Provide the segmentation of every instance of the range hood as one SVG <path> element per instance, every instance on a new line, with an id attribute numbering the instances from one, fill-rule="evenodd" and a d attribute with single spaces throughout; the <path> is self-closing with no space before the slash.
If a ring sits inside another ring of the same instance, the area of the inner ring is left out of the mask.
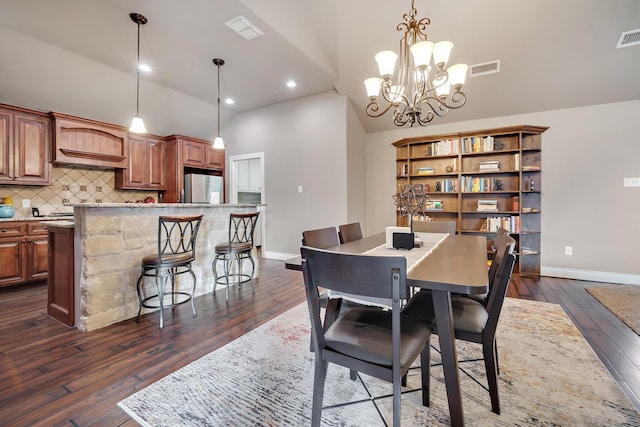
<path id="1" fill-rule="evenodd" d="M 52 112 L 54 130 L 53 135 L 52 163 L 57 164 L 71 164 L 105 168 L 127 168 L 128 141 L 126 128 L 98 121 Z"/>

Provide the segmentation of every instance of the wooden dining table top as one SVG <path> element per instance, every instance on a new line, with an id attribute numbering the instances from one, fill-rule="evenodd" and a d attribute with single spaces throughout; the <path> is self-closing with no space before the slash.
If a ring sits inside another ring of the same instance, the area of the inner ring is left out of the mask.
<path id="1" fill-rule="evenodd" d="M 488 291 L 486 238 L 482 236 L 470 235 L 449 235 L 443 240 L 425 257 L 415 264 L 407 274 L 407 284 L 414 287 L 445 291 L 463 294 L 482 294 Z M 362 254 L 385 244 L 386 238 L 385 232 L 374 235 L 326 249 L 342 253 Z M 300 257 L 285 261 L 286 268 L 300 270 L 302 261 Z M 398 255 L 403 255 L 404 250 L 398 249 Z"/>

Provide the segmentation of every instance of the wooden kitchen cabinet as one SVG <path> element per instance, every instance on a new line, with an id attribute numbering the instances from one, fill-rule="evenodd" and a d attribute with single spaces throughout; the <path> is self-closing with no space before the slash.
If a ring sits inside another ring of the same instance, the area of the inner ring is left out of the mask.
<path id="1" fill-rule="evenodd" d="M 196 140 L 191 138 L 182 137 L 182 142 L 183 164 L 185 166 L 208 169 L 217 169 L 224 168 L 224 150 L 214 149 L 209 141 Z"/>
<path id="2" fill-rule="evenodd" d="M 51 167 L 50 158 L 51 136 L 51 121 L 48 115 L 34 111 L 0 104 L 0 185 L 10 184 L 19 185 L 51 185 Z"/>
<path id="3" fill-rule="evenodd" d="M 163 194 L 163 202 L 168 203 L 178 202 L 184 187 L 184 179 L 185 169 L 190 173 L 198 173 L 215 175 L 225 177 L 225 150 L 213 149 L 210 141 L 179 135 L 172 135 L 165 138 L 166 148 L 166 158 L 165 167 L 166 177 L 166 190 Z"/>
<path id="4" fill-rule="evenodd" d="M 118 189 L 162 190 L 166 189 L 165 182 L 165 142 L 163 138 L 151 135 L 139 136 L 130 134 L 128 137 L 129 148 L 128 165 L 128 169 L 116 169 L 115 174 L 115 182 Z"/>
<path id="5" fill-rule="evenodd" d="M 46 226 L 37 221 L 8 221 L 0 223 L 0 286 L 20 284 L 41 280 L 46 280 L 48 276 L 48 254 L 47 231 Z"/>
<path id="6" fill-rule="evenodd" d="M 74 236 L 74 231 L 73 227 L 64 227 L 53 225 L 48 229 L 49 259 L 49 270 L 48 293 L 47 314 L 64 323 L 70 326 L 74 325 Z"/>

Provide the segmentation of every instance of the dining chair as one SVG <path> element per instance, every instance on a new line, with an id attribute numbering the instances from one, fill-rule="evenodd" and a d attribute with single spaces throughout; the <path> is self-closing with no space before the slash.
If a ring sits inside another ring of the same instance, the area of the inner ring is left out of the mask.
<path id="1" fill-rule="evenodd" d="M 496 336 L 496 330 L 515 261 L 515 257 L 511 252 L 516 241 L 509 236 L 510 241 L 505 249 L 502 262 L 498 268 L 491 284 L 486 305 L 482 303 L 460 295 L 452 295 L 451 300 L 455 338 L 470 342 L 482 344 L 483 358 L 493 413 L 500 414 L 500 409 L 497 378 L 498 374 Z M 432 293 L 427 291 L 421 291 L 411 298 L 404 309 L 402 314 L 421 321 L 432 328 L 434 333 L 438 333 L 435 318 Z M 423 405 L 428 406 L 429 400 L 429 386 L 423 383 Z"/>
<path id="2" fill-rule="evenodd" d="M 215 245 L 215 255 L 212 265 L 214 280 L 213 294 L 215 295 L 217 285 L 221 284 L 225 286 L 225 299 L 228 304 L 229 298 L 229 286 L 236 285 L 240 286 L 248 281 L 251 285 L 252 293 L 255 294 L 255 288 L 253 283 L 253 279 L 255 274 L 255 262 L 252 255 L 254 244 L 254 234 L 259 212 L 249 212 L 247 213 L 229 213 L 228 241 Z M 251 264 L 251 274 L 243 272 L 243 261 L 248 259 Z M 222 262 L 223 266 L 223 275 L 218 275 L 217 262 Z M 236 269 L 233 273 L 234 264 Z"/>
<path id="3" fill-rule="evenodd" d="M 136 285 L 139 302 L 139 308 L 135 322 L 139 322 L 143 307 L 160 309 L 160 316 L 159 327 L 163 330 L 163 310 L 165 306 L 175 308 L 177 305 L 191 301 L 193 316 L 197 316 L 193 299 L 196 286 L 196 277 L 192 269 L 192 263 L 195 259 L 195 243 L 203 216 L 184 216 L 178 217 L 160 216 L 158 221 L 157 252 L 143 257 L 141 263 L 142 271 L 137 281 Z M 191 275 L 193 284 L 190 292 L 176 290 L 175 277 L 187 273 Z M 144 297 L 143 285 L 145 277 L 153 277 L 155 281 L 157 294 Z M 171 283 L 170 291 L 165 290 L 168 279 Z M 165 302 L 165 296 L 170 296 L 171 300 L 167 305 Z"/>
<path id="4" fill-rule="evenodd" d="M 302 264 L 308 306 L 311 323 L 313 346 L 315 350 L 315 366 L 311 426 L 320 426 L 325 381 L 329 362 L 391 382 L 393 386 L 393 426 L 400 426 L 401 414 L 401 381 L 413 362 L 419 354 L 423 368 L 421 378 L 423 384 L 428 383 L 429 347 L 431 328 L 425 323 L 401 314 L 401 301 L 408 297 L 409 291 L 406 281 L 406 259 L 401 256 L 374 256 L 347 254 L 303 246 L 301 250 Z M 384 298 L 393 301 L 390 311 L 364 307 L 351 308 L 339 316 L 328 328 L 322 324 L 318 287 L 370 297 Z"/>
<path id="5" fill-rule="evenodd" d="M 362 239 L 363 235 L 361 230 L 361 226 L 359 222 L 353 222 L 355 223 L 343 224 L 338 227 L 339 240 L 341 244 L 356 240 Z"/>
<path id="6" fill-rule="evenodd" d="M 435 220 L 437 221 L 428 221 L 412 220 L 412 231 L 415 232 L 443 233 L 455 234 L 456 230 L 456 221 Z"/>
<path id="7" fill-rule="evenodd" d="M 325 249 L 330 247 L 337 246 L 340 244 L 337 231 L 335 227 L 327 227 L 318 229 L 308 230 L 302 232 L 302 245 L 316 248 Z"/>

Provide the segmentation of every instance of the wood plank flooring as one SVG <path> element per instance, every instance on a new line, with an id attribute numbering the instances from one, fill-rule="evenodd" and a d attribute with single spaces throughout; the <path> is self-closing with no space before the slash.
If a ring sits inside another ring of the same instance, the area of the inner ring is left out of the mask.
<path id="1" fill-rule="evenodd" d="M 165 329 L 158 330 L 158 313 L 153 313 L 143 317 L 140 323 L 130 320 L 90 333 L 83 333 L 65 326 L 46 315 L 47 288 L 45 284 L 0 289 L 0 425 L 15 426 L 131 426 L 138 425 L 116 406 L 118 401 L 240 336 L 303 301 L 304 295 L 301 273 L 284 269 L 284 262 L 264 259 L 260 261 L 260 277 L 256 282 L 256 294 L 252 296 L 250 287 L 232 288 L 229 305 L 225 304 L 224 291 L 195 298 L 198 317 L 193 318 L 189 304 L 165 312 Z M 562 306 L 636 407 L 640 410 L 640 338 L 585 291 L 585 287 L 603 285 L 598 283 L 543 277 L 539 279 L 514 277 L 509 292 L 511 297 L 558 303 Z"/>

